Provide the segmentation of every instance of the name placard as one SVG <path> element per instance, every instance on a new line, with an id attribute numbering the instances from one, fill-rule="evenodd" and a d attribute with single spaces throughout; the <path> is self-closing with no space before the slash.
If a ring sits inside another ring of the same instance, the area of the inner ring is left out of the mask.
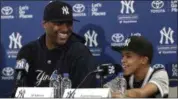
<path id="1" fill-rule="evenodd" d="M 74 89 L 66 89 L 63 95 L 63 98 L 110 98 L 111 97 L 111 93 L 109 88 L 81 88 L 79 89 L 75 89 L 77 90 Z M 75 90 L 74 94 L 73 92 Z"/>
<path id="2" fill-rule="evenodd" d="M 54 91 L 52 87 L 18 87 L 15 95 L 16 98 L 34 98 L 32 97 L 37 98 L 53 98 L 54 96 Z"/>

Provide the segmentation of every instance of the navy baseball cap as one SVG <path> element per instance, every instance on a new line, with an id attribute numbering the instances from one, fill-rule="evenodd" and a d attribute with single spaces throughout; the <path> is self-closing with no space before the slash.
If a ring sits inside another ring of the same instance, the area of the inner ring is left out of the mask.
<path id="1" fill-rule="evenodd" d="M 121 53 L 123 50 L 131 51 L 142 56 L 147 56 L 149 58 L 149 62 L 151 63 L 153 55 L 153 47 L 152 43 L 147 40 L 147 39 L 142 36 L 132 36 L 128 37 L 125 41 L 125 42 L 123 46 L 112 46 L 112 48 L 113 50 Z"/>
<path id="2" fill-rule="evenodd" d="M 48 21 L 56 22 L 71 21 L 80 21 L 73 18 L 73 14 L 72 7 L 68 4 L 64 2 L 58 1 L 53 1 L 51 2 L 45 7 L 44 12 L 43 20 Z"/>

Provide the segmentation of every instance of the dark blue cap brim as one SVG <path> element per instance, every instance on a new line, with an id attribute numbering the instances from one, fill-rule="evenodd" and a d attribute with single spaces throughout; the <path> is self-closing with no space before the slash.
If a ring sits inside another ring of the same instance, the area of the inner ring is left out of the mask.
<path id="1" fill-rule="evenodd" d="M 79 20 L 73 19 L 61 19 L 63 20 L 57 19 L 53 19 L 55 20 L 50 20 L 48 21 L 57 22 L 61 22 L 66 21 L 70 21 L 81 22 Z"/>
<path id="2" fill-rule="evenodd" d="M 123 50 L 129 50 L 129 48 L 125 46 L 119 46 L 121 47 L 115 46 L 110 47 L 112 48 L 112 50 L 116 51 L 121 53 Z"/>

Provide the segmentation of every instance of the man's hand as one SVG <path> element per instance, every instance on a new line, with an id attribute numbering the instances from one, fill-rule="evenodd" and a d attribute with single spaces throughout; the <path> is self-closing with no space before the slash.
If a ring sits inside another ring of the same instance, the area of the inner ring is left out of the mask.
<path id="1" fill-rule="evenodd" d="M 112 92 L 111 95 L 112 98 L 120 98 L 121 96 L 119 92 Z"/>
<path id="2" fill-rule="evenodd" d="M 111 95 L 112 98 L 125 98 L 126 97 L 126 93 L 122 94 L 119 92 L 112 92 Z"/>

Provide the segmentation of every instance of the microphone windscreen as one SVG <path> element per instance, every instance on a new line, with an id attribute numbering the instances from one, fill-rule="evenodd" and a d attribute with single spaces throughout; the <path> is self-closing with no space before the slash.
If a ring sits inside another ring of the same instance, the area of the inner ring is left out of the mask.
<path id="1" fill-rule="evenodd" d="M 19 59 L 21 60 L 17 60 L 15 68 L 16 71 L 23 71 L 28 72 L 29 68 L 29 66 L 28 62 L 24 59 Z"/>
<path id="2" fill-rule="evenodd" d="M 115 72 L 117 76 L 117 73 L 122 72 L 123 72 L 123 69 L 121 65 L 119 64 L 114 64 L 115 68 Z"/>

